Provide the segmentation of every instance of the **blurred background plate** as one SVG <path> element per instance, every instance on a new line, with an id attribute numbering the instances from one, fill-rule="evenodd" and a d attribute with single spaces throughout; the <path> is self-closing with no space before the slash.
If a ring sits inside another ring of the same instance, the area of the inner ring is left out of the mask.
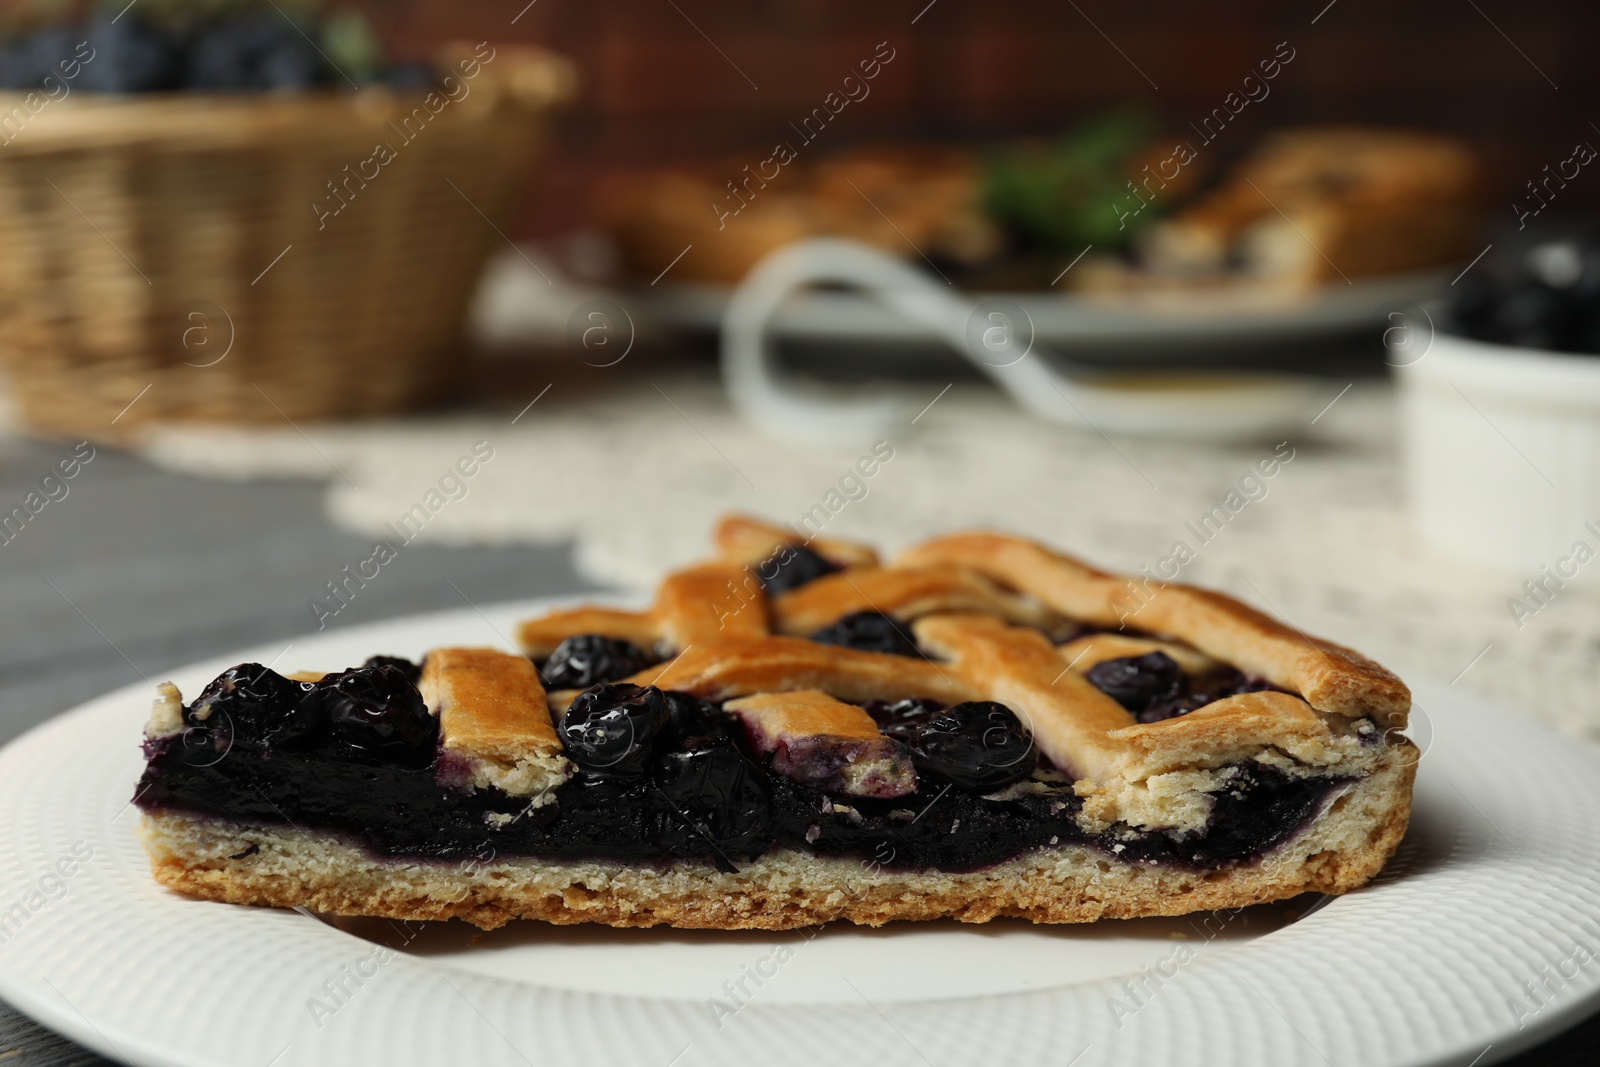
<path id="1" fill-rule="evenodd" d="M 1209 363 L 1215 359 L 1213 348 L 1241 343 L 1280 342 L 1378 333 L 1391 322 L 1388 316 L 1438 294 L 1449 282 L 1448 274 L 1433 271 L 1326 284 L 1298 295 L 1258 291 L 1086 296 L 1039 290 L 973 294 L 979 298 L 1012 301 L 1032 319 L 1037 343 L 1061 346 L 1085 346 L 1138 361 L 1153 355 Z M 821 290 L 795 297 L 772 319 L 771 328 L 776 338 L 800 341 L 860 341 L 915 343 L 926 336 L 918 327 L 877 302 L 851 292 Z M 666 284 L 624 292 L 623 297 L 655 322 L 685 330 L 716 332 L 734 287 L 709 284 Z"/>

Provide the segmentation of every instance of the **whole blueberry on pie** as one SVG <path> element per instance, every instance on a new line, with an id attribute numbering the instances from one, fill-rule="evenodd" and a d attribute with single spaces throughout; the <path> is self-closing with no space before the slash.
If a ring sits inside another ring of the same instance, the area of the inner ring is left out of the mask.
<path id="1" fill-rule="evenodd" d="M 147 765 L 136 794 L 145 849 L 160 883 L 211 900 L 405 919 L 461 918 L 488 929 L 518 918 L 640 926 L 784 929 L 842 919 L 873 926 L 896 919 L 1020 917 L 1054 923 L 1231 908 L 1310 892 L 1343 893 L 1381 870 L 1406 829 L 1417 751 L 1404 737 L 1410 694 L 1396 676 L 1352 651 L 1314 639 L 1222 595 L 1171 584 L 1128 598 L 1128 583 L 1033 542 L 995 533 L 958 533 L 919 544 L 886 565 L 868 548 L 729 517 L 718 526 L 714 559 L 667 576 L 648 611 L 582 606 L 523 622 L 520 651 L 436 647 L 417 663 L 383 655 L 342 671 L 284 676 L 252 662 L 227 670 L 188 704 L 170 683 L 161 687 L 145 737 Z"/>

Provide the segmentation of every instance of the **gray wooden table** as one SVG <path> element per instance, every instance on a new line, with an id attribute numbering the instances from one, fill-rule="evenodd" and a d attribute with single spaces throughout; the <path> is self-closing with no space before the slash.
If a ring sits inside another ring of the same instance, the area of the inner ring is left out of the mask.
<path id="1" fill-rule="evenodd" d="M 371 549 L 366 540 L 330 527 L 320 511 L 320 486 L 278 483 L 239 485 L 201 481 L 169 474 L 103 449 L 62 500 L 49 504 L 13 541 L 0 545 L 0 640 L 0 742 L 105 691 L 206 656 L 306 632 L 313 625 L 306 601 L 330 576 Z M 329 625 L 348 626 L 413 612 L 461 606 L 462 595 L 479 602 L 584 590 L 564 550 L 408 549 L 393 575 L 368 589 Z M 107 1062 L 51 1033 L 0 1002 L 0 1067 L 63 1067 Z M 71 449 L 56 445 L 0 439 L 0 500 L 7 510 Z M 1592 1067 L 1600 1037 L 1600 1015 L 1572 1032 L 1513 1061 L 1519 1067 Z"/>

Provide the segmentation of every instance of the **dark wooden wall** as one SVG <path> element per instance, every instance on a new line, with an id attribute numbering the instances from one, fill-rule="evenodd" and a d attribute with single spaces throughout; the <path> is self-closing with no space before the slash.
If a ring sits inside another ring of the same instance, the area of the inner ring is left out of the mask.
<path id="1" fill-rule="evenodd" d="M 1305 0 L 933 0 L 624 0 L 494 0 L 373 0 L 382 29 L 400 49 L 418 53 L 442 38 L 538 41 L 577 60 L 584 79 L 581 97 L 566 115 L 550 162 L 530 192 L 522 234 L 556 233 L 584 219 L 595 176 L 609 170 L 760 150 L 763 154 L 884 40 L 897 51 L 863 103 L 849 106 L 816 145 L 820 149 L 890 134 L 961 140 L 1053 131 L 1097 108 L 1128 100 L 1152 108 L 1177 130 L 1205 115 L 1283 40 L 1297 53 L 1263 102 L 1248 106 L 1216 146 L 1221 153 L 1240 151 L 1260 131 L 1291 122 L 1343 120 L 1440 128 L 1468 136 L 1484 150 L 1490 164 L 1492 200 L 1510 220 L 1512 198 L 1543 166 L 1565 160 L 1580 139 L 1600 146 L 1600 97 L 1600 4 L 1589 0 Z M 1584 173 L 1564 191 L 1562 207 L 1581 210 L 1600 202 L 1600 173 Z"/>

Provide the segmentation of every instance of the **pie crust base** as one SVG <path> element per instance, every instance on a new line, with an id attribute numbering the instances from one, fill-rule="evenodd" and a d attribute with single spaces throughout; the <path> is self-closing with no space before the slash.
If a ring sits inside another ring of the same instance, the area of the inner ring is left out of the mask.
<path id="1" fill-rule="evenodd" d="M 327 834 L 242 824 L 172 811 L 143 813 L 139 830 L 157 882 L 188 895 L 227 903 L 308 908 L 324 913 L 415 920 L 463 919 L 486 930 L 520 918 L 563 924 L 594 922 L 615 926 L 785 930 L 844 920 L 863 925 L 947 917 L 974 923 L 1012 915 L 1041 923 L 1068 923 L 1235 908 L 1315 892 L 1338 894 L 1355 889 L 1377 874 L 1395 850 L 1407 825 L 1418 751 L 1408 743 L 1393 745 L 1370 776 L 1357 780 L 1297 837 L 1249 864 L 1213 871 L 1120 862 L 1102 851 L 1076 844 L 1044 849 L 974 872 L 906 871 L 873 866 L 870 861 L 776 849 L 728 874 L 698 861 L 644 865 L 612 861 L 554 861 L 530 857 L 444 862 L 379 857 Z"/>

